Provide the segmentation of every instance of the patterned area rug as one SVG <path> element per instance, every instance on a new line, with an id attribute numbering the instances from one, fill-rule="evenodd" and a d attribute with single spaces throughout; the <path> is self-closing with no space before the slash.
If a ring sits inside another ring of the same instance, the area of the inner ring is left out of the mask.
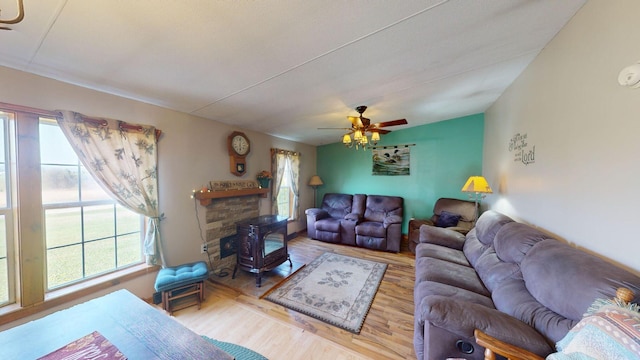
<path id="1" fill-rule="evenodd" d="M 387 264 L 331 253 L 325 253 L 303 268 L 266 296 L 268 300 L 357 334 L 359 333 L 372 302 L 386 270 Z"/>

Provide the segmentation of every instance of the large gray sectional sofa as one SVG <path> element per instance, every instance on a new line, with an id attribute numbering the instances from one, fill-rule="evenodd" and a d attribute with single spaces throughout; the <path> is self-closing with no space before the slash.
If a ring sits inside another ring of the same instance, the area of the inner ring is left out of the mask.
<path id="1" fill-rule="evenodd" d="M 637 303 L 640 286 L 639 277 L 602 259 L 557 240 L 528 225 L 516 222 L 504 215 L 494 211 L 487 211 L 478 219 L 475 227 L 466 236 L 451 230 L 426 226 L 420 228 L 420 243 L 416 248 L 414 301 L 415 299 L 415 324 L 414 347 L 418 359 L 443 359 L 450 358 L 483 359 L 483 349 L 474 341 L 474 329 L 479 329 L 492 336 L 545 357 L 554 351 L 554 345 L 579 321 L 596 298 L 613 298 L 618 287 L 625 286 L 635 290 Z"/>

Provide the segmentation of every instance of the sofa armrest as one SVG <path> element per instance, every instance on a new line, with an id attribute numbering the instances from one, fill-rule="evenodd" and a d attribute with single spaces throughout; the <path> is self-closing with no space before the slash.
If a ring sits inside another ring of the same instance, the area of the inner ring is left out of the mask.
<path id="1" fill-rule="evenodd" d="M 420 243 L 429 243 L 439 245 L 458 250 L 462 250 L 466 239 L 464 235 L 456 231 L 445 228 L 443 228 L 427 225 L 422 225 L 420 228 L 420 234 L 419 239 Z"/>
<path id="2" fill-rule="evenodd" d="M 345 215 L 344 219 L 347 220 L 358 222 L 360 222 L 361 218 L 362 218 L 360 214 L 354 213 L 350 213 L 346 215 Z"/>
<path id="3" fill-rule="evenodd" d="M 311 216 L 314 220 L 318 220 L 323 219 L 329 217 L 329 213 L 326 211 L 322 209 L 318 208 L 310 208 L 305 210 L 305 214 L 308 216 Z"/>
<path id="4" fill-rule="evenodd" d="M 393 224 L 397 224 L 402 223 L 402 216 L 396 215 L 391 215 L 384 218 L 384 222 L 383 223 L 385 228 L 387 228 L 391 225 Z"/>
<path id="5" fill-rule="evenodd" d="M 428 219 L 411 219 L 409 222 L 409 231 L 414 230 L 419 230 L 419 228 L 423 225 L 428 225 L 433 226 L 435 225 L 433 221 Z"/>
<path id="6" fill-rule="evenodd" d="M 495 354 L 511 359 L 534 360 L 544 360 L 543 358 L 531 352 L 495 338 L 477 329 L 474 332 L 476 343 L 485 348 L 485 360 L 496 360 Z"/>
<path id="7" fill-rule="evenodd" d="M 461 227 L 455 226 L 457 227 L 451 227 L 445 228 L 449 230 L 455 231 L 464 235 L 466 235 L 470 230 L 470 229 L 462 227 Z"/>
<path id="8" fill-rule="evenodd" d="M 423 298 L 414 316 L 419 316 L 420 323 L 428 322 L 432 325 L 466 338 L 473 338 L 476 328 L 496 338 L 544 357 L 554 351 L 544 337 L 533 328 L 519 320 L 498 310 L 478 304 L 439 295 L 430 295 Z"/>

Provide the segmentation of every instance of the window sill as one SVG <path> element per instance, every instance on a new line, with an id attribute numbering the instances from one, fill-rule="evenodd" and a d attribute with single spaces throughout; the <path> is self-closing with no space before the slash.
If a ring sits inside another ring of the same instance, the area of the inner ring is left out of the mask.
<path id="1" fill-rule="evenodd" d="M 18 304 L 12 304 L 0 308 L 0 326 L 20 319 L 64 304 L 68 302 L 73 301 L 101 290 L 107 289 L 121 283 L 159 270 L 159 266 L 152 266 L 143 263 L 102 276 L 90 279 L 77 284 L 54 290 L 46 293 L 44 301 L 35 305 L 26 307 L 22 307 Z"/>

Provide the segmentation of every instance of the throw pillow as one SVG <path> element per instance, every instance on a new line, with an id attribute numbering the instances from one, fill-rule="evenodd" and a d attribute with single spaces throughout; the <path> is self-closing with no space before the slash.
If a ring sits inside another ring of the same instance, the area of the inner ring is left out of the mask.
<path id="1" fill-rule="evenodd" d="M 461 215 L 445 211 L 441 211 L 441 213 L 437 220 L 435 225 L 438 227 L 456 227 L 461 217 Z"/>
<path id="2" fill-rule="evenodd" d="M 594 313 L 588 314 L 573 328 L 569 331 L 565 337 L 556 344 L 558 352 L 548 356 L 546 360 L 600 359 L 636 359 L 640 357 L 640 313 L 637 312 L 637 308 L 632 308 L 628 306 L 619 306 L 615 304 L 600 305 L 602 300 L 597 300 L 599 309 Z"/>

